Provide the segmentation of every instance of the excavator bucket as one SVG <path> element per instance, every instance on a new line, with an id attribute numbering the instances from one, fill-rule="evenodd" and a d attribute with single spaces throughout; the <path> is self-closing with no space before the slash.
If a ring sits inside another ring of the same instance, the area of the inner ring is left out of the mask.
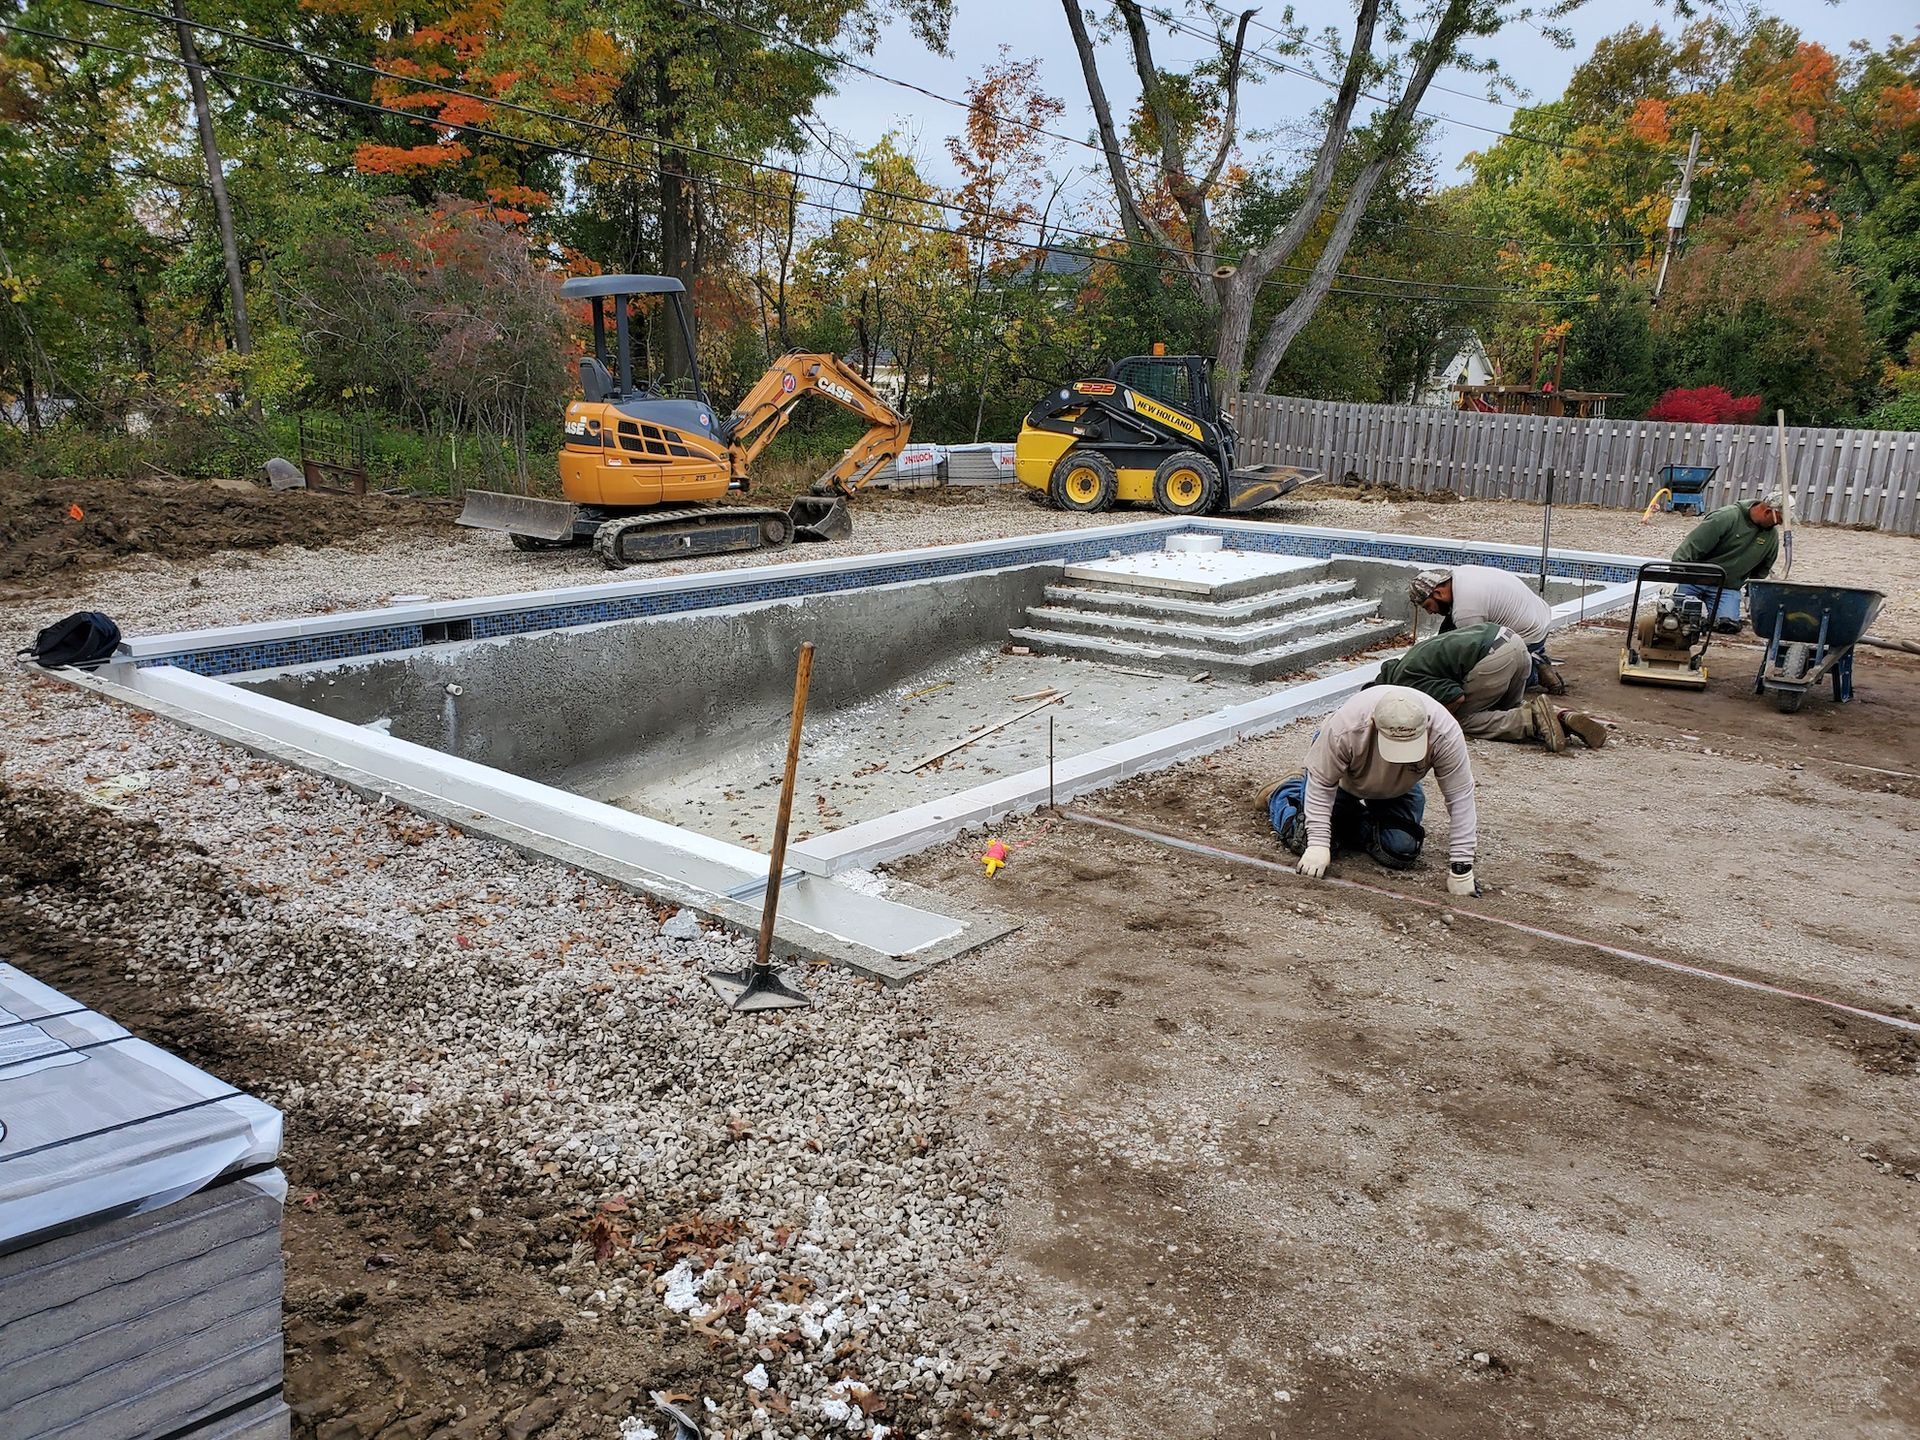
<path id="1" fill-rule="evenodd" d="M 851 514 L 844 499 L 837 497 L 800 497 L 791 502 L 788 513 L 793 526 L 793 539 L 798 542 L 829 542 L 849 538 L 852 533 Z"/>
<path id="2" fill-rule="evenodd" d="M 578 507 L 570 502 L 507 493 L 468 490 L 462 511 L 455 522 L 462 526 L 499 531 L 554 542 L 572 539 Z"/>

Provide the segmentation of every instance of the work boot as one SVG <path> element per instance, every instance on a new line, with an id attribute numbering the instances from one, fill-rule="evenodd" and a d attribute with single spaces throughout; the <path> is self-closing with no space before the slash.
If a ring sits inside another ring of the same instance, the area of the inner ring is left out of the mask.
<path id="1" fill-rule="evenodd" d="M 1258 793 L 1255 807 L 1258 814 L 1265 816 L 1269 814 L 1272 798 L 1279 789 L 1296 777 L 1292 775 L 1286 775 L 1270 783 Z"/>
<path id="2" fill-rule="evenodd" d="M 1556 719 L 1563 732 L 1578 737 L 1588 749 L 1596 750 L 1603 747 L 1608 736 L 1608 729 L 1604 723 L 1585 713 L 1568 710 L 1559 710 L 1556 714 Z"/>
<path id="3" fill-rule="evenodd" d="M 1554 662 L 1543 656 L 1536 660 L 1536 677 L 1539 688 L 1548 695 L 1557 696 L 1564 695 L 1567 691 L 1565 680 Z"/>
<path id="4" fill-rule="evenodd" d="M 1567 735 L 1560 721 L 1560 713 L 1547 695 L 1536 695 L 1526 701 L 1528 727 L 1533 737 L 1538 738 L 1552 753 L 1561 753 L 1566 749 Z"/>

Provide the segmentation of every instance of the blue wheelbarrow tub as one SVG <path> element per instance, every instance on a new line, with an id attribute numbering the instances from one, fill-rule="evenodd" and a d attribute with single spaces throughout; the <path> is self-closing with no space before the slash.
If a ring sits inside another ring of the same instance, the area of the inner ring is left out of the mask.
<path id="1" fill-rule="evenodd" d="M 1826 620 L 1826 645 L 1831 649 L 1848 649 L 1858 642 L 1874 621 L 1886 597 L 1883 592 L 1870 589 L 1765 580 L 1748 580 L 1745 588 L 1750 619 L 1755 636 L 1770 642 L 1779 621 L 1779 641 L 1784 644 L 1799 643 L 1816 644 L 1820 641 L 1822 620 Z"/>

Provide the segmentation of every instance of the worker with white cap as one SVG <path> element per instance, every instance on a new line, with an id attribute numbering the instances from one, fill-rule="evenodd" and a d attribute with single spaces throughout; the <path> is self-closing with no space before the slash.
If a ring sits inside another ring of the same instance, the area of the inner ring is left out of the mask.
<path id="1" fill-rule="evenodd" d="M 1298 872 L 1313 879 L 1324 876 L 1337 850 L 1363 850 L 1388 869 L 1412 867 L 1423 847 L 1425 795 L 1420 782 L 1430 772 L 1435 775 L 1448 809 L 1450 862 L 1446 888 L 1457 896 L 1478 894 L 1474 871 L 1477 823 L 1473 780 L 1465 738 L 1457 721 L 1433 697 L 1398 685 L 1374 685 L 1355 694 L 1321 724 L 1309 746 L 1304 770 L 1266 787 L 1258 800 L 1284 847 L 1300 857 Z"/>
<path id="2" fill-rule="evenodd" d="M 1552 617 L 1550 604 L 1525 580 L 1514 572 L 1489 566 L 1461 565 L 1421 570 L 1407 585 L 1412 605 L 1441 618 L 1441 633 L 1489 622 L 1504 627 L 1518 637 L 1533 658 L 1529 683 L 1555 695 L 1565 693 L 1566 686 L 1545 648 Z"/>
<path id="3" fill-rule="evenodd" d="M 1754 501 L 1729 504 L 1709 512 L 1684 538 L 1671 557 L 1674 561 L 1717 565 L 1726 577 L 1715 618 L 1715 628 L 1724 633 L 1738 633 L 1742 625 L 1742 588 L 1749 579 L 1767 577 L 1778 555 L 1784 498 L 1778 492 Z M 1713 586 L 1681 585 L 1677 590 L 1711 604 L 1714 598 Z"/>

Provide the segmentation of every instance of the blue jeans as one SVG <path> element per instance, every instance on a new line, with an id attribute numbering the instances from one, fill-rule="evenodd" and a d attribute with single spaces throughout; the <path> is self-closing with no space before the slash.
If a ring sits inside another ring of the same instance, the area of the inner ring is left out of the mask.
<path id="1" fill-rule="evenodd" d="M 1407 868 L 1416 861 L 1424 842 L 1423 819 L 1425 803 L 1424 788 L 1418 784 L 1406 795 L 1378 800 L 1359 799 L 1343 789 L 1336 790 L 1332 819 L 1331 850 L 1362 850 L 1387 868 Z M 1304 811 L 1307 778 L 1302 774 L 1290 778 L 1275 791 L 1268 805 L 1269 821 L 1281 842 L 1292 854 L 1301 854 L 1308 846 Z"/>
<path id="2" fill-rule="evenodd" d="M 1713 618 L 1717 622 L 1729 623 L 1737 628 L 1742 623 L 1742 587 L 1730 584 L 1721 591 L 1718 607 Z M 1681 585 L 1676 587 L 1676 594 L 1698 597 L 1704 605 L 1711 602 L 1714 592 L 1712 587 Z"/>

